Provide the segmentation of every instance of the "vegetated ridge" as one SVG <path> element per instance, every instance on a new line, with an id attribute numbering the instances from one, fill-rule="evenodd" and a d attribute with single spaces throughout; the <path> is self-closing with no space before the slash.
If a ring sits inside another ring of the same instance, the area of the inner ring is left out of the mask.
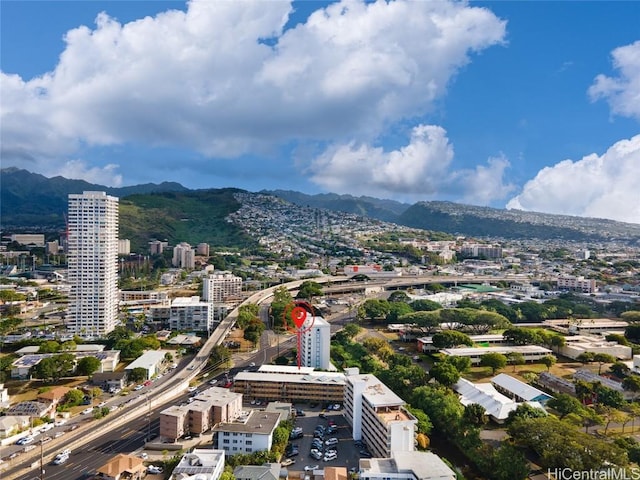
<path id="1" fill-rule="evenodd" d="M 194 244 L 205 242 L 214 246 L 241 247 L 256 244 L 239 225 L 232 225 L 226 217 L 241 208 L 233 194 L 244 190 L 236 189 L 190 190 L 177 183 L 167 182 L 119 188 L 112 188 L 59 177 L 49 178 L 14 167 L 0 170 L 0 216 L 3 231 L 52 231 L 64 229 L 64 213 L 68 210 L 68 193 L 81 193 L 86 190 L 104 191 L 120 198 L 120 238 L 130 238 L 133 250 L 138 251 L 151 239 L 166 240 L 173 245 L 182 241 Z M 420 202 L 413 205 L 370 197 L 332 194 L 307 195 L 300 192 L 278 190 L 262 192 L 280 198 L 295 205 L 348 213 L 414 228 L 467 236 L 513 239 L 534 239 L 589 242 L 612 241 L 636 245 L 640 243 L 640 225 L 608 220 L 481 207 L 440 201 Z"/>

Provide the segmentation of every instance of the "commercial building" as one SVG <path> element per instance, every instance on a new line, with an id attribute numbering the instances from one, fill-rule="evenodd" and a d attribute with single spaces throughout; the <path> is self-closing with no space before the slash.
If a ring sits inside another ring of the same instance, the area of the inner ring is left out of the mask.
<path id="1" fill-rule="evenodd" d="M 561 319 L 545 320 L 542 325 L 558 332 L 571 335 L 590 335 L 614 333 L 623 333 L 628 325 L 627 321 L 617 320 L 613 320 L 605 318 L 597 319 Z"/>
<path id="2" fill-rule="evenodd" d="M 442 459 L 432 452 L 402 451 L 393 451 L 390 458 L 380 458 L 360 459 L 359 464 L 359 478 L 362 480 L 454 480 L 457 478 L 456 474 Z"/>
<path id="3" fill-rule="evenodd" d="M 461 404 L 465 406 L 473 404 L 478 404 L 483 407 L 488 417 L 493 421 L 499 424 L 504 423 L 507 419 L 509 414 L 516 409 L 521 402 L 512 399 L 501 393 L 490 383 L 473 383 L 465 379 L 460 379 L 452 388 L 460 395 L 459 399 Z M 540 403 L 536 402 L 525 402 L 536 408 L 544 409 Z"/>
<path id="4" fill-rule="evenodd" d="M 542 391 L 507 374 L 501 373 L 496 376 L 491 380 L 491 384 L 495 387 L 497 391 L 518 402 L 537 402 L 543 405 L 549 400 L 553 398 L 552 396 Z"/>
<path id="5" fill-rule="evenodd" d="M 196 480 L 218 480 L 224 470 L 225 462 L 225 452 L 220 450 L 198 448 L 194 448 L 191 452 L 184 455 L 172 472 L 171 478 L 177 480 L 187 480 L 191 479 Z"/>
<path id="6" fill-rule="evenodd" d="M 115 328 L 118 321 L 118 199 L 103 192 L 86 191 L 81 194 L 69 194 L 68 235 L 68 280 L 70 285 L 69 306 L 67 317 L 67 328 L 76 335 L 87 337 L 103 337 Z"/>
<path id="7" fill-rule="evenodd" d="M 192 402 L 182 406 L 172 406 L 162 411 L 160 415 L 160 436 L 173 441 L 187 434 L 200 434 L 210 430 L 215 424 L 232 422 L 242 414 L 242 395 L 233 392 L 228 389 L 217 387 L 212 387 L 195 396 Z"/>
<path id="8" fill-rule="evenodd" d="M 43 247 L 45 244 L 45 239 L 44 234 L 12 234 L 10 237 L 11 242 L 14 242 L 23 245 L 32 245 L 38 247 Z"/>
<path id="9" fill-rule="evenodd" d="M 128 239 L 119 239 L 118 242 L 118 254 L 121 255 L 129 255 L 131 252 L 130 240 Z"/>
<path id="10" fill-rule="evenodd" d="M 195 250 L 191 246 L 191 245 L 185 242 L 181 242 L 180 244 L 176 245 L 173 249 L 172 266 L 179 268 L 187 269 L 191 270 L 195 268 Z"/>
<path id="11" fill-rule="evenodd" d="M 210 303 L 200 301 L 200 296 L 194 296 L 190 297 L 178 297 L 173 300 L 170 308 L 169 321 L 168 320 L 170 330 L 211 332 L 214 327 L 213 309 Z"/>
<path id="12" fill-rule="evenodd" d="M 490 353 L 499 353 L 505 355 L 515 352 L 522 354 L 524 358 L 525 362 L 535 362 L 540 360 L 547 355 L 553 355 L 552 351 L 546 348 L 535 345 L 526 345 L 522 346 L 483 347 L 471 348 L 459 348 L 443 349 L 439 352 L 448 356 L 458 356 L 470 358 L 472 365 L 478 365 L 483 355 Z"/>
<path id="13" fill-rule="evenodd" d="M 565 290 L 576 291 L 584 293 L 592 293 L 596 292 L 597 288 L 595 279 L 587 279 L 583 277 L 567 276 L 562 276 L 557 278 L 557 286 L 558 290 Z"/>
<path id="14" fill-rule="evenodd" d="M 239 298 L 242 291 L 242 278 L 234 275 L 228 271 L 222 271 L 209 275 L 203 279 L 203 300 L 207 302 L 218 303 L 226 302 L 231 298 Z"/>
<path id="15" fill-rule="evenodd" d="M 345 370 L 346 380 L 344 402 L 344 417 L 351 426 L 354 440 L 364 440 L 372 454 L 379 457 L 389 457 L 392 451 L 414 451 L 416 418 L 404 408 L 405 402 L 374 376 L 370 374 L 359 374 L 358 368 L 350 368 Z"/>
<path id="16" fill-rule="evenodd" d="M 628 360 L 632 358 L 633 352 L 630 346 L 621 345 L 614 341 L 607 341 L 602 337 L 577 335 L 565 337 L 565 345 L 560 350 L 561 354 L 572 359 L 577 359 L 582 353 L 591 353 L 595 354 L 600 353 L 608 354 L 620 360 Z"/>
<path id="17" fill-rule="evenodd" d="M 302 367 L 263 365 L 258 372 L 239 372 L 234 378 L 233 392 L 241 393 L 249 400 L 255 399 L 271 401 L 278 401 L 294 403 L 300 402 L 339 403 L 344 400 L 345 374 L 337 372 L 315 372 L 312 367 Z"/>
<path id="18" fill-rule="evenodd" d="M 308 316 L 302 327 L 301 342 L 300 349 L 301 365 L 318 369 L 327 370 L 331 369 L 330 354 L 331 337 L 330 324 L 320 316 Z"/>
<path id="19" fill-rule="evenodd" d="M 163 364 L 165 360 L 166 351 L 158 350 L 150 350 L 144 352 L 142 355 L 125 367 L 125 371 L 130 372 L 137 368 L 143 368 L 146 372 L 146 378 L 149 379 L 161 372 Z"/>
<path id="20" fill-rule="evenodd" d="M 508 340 L 506 340 L 504 336 L 500 334 L 485 334 L 481 335 L 469 335 L 470 339 L 479 347 L 509 346 Z M 433 346 L 432 336 L 425 337 L 417 338 L 417 350 L 425 353 L 438 351 L 439 349 Z"/>
<path id="21" fill-rule="evenodd" d="M 241 453 L 250 453 L 258 451 L 266 451 L 271 449 L 273 438 L 273 433 L 280 421 L 280 413 L 255 410 L 244 413 L 233 421 L 226 423 L 220 423 L 215 426 L 214 431 L 213 443 L 217 449 L 224 450 L 227 455 L 233 455 Z"/>
<path id="22" fill-rule="evenodd" d="M 11 378 L 20 379 L 24 379 L 29 378 L 30 372 L 33 367 L 39 363 L 42 359 L 54 356 L 58 354 L 48 353 L 50 354 L 41 354 L 25 355 L 15 360 L 11 365 Z M 116 369 L 120 358 L 120 351 L 116 350 L 108 351 L 86 352 L 68 352 L 75 356 L 76 360 L 89 356 L 97 358 L 101 364 L 98 372 L 111 372 Z"/>

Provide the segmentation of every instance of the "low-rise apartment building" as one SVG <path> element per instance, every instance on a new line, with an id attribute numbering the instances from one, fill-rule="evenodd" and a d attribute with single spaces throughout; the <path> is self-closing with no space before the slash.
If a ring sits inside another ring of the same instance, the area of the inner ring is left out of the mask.
<path id="1" fill-rule="evenodd" d="M 233 391 L 240 393 L 249 400 L 255 399 L 271 401 L 278 401 L 294 403 L 305 401 L 323 403 L 341 403 L 344 397 L 345 375 L 339 372 L 314 371 L 313 367 L 303 367 L 299 368 L 287 366 L 268 366 L 264 365 L 258 372 L 239 372 L 234 378 Z"/>
<path id="2" fill-rule="evenodd" d="M 554 354 L 550 349 L 535 345 L 525 345 L 523 346 L 482 347 L 458 348 L 443 349 L 439 352 L 448 356 L 458 356 L 470 358 L 472 365 L 478 365 L 483 355 L 490 353 L 499 353 L 505 355 L 515 352 L 522 354 L 526 362 L 533 362 L 540 361 L 543 357 Z"/>
<path id="3" fill-rule="evenodd" d="M 265 451 L 271 449 L 273 438 L 273 432 L 278 425 L 281 417 L 280 413 L 255 410 L 245 413 L 232 421 L 218 424 L 214 429 L 213 445 L 218 449 L 224 450 L 227 455 L 233 455 L 241 453 L 250 453 L 258 451 Z"/>
<path id="4" fill-rule="evenodd" d="M 209 430 L 218 424 L 231 422 L 242 415 L 242 395 L 233 392 L 228 389 L 217 387 L 212 387 L 196 395 L 191 403 L 181 406 L 172 406 L 162 411 L 160 415 L 160 436 L 173 441 L 187 434 L 200 434 Z"/>
<path id="5" fill-rule="evenodd" d="M 402 451 L 393 451 L 389 458 L 380 458 L 360 459 L 359 464 L 359 478 L 362 480 L 454 480 L 457 478 L 456 474 L 442 459 L 432 452 Z"/>
<path id="6" fill-rule="evenodd" d="M 178 297 L 174 299 L 170 307 L 169 326 L 170 330 L 193 331 L 212 331 L 214 327 L 214 318 L 212 304 L 208 302 L 201 302 L 199 296 L 193 296 L 189 297 Z"/>
<path id="7" fill-rule="evenodd" d="M 414 451 L 416 418 L 404 408 L 405 402 L 375 377 L 370 374 L 360 374 L 357 368 L 346 369 L 346 380 L 344 400 L 344 416 L 352 428 L 352 435 L 354 440 L 364 440 L 374 456 L 383 457 L 389 457 L 392 450 L 403 451 Z"/>

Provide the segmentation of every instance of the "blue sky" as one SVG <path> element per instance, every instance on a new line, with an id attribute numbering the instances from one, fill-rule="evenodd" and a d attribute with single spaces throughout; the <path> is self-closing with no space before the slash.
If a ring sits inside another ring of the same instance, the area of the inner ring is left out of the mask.
<path id="1" fill-rule="evenodd" d="M 2 167 L 16 166 L 48 176 L 60 175 L 112 186 L 175 180 L 190 188 L 238 187 L 253 191 L 281 188 L 313 193 L 326 192 L 361 194 L 404 201 L 445 200 L 484 205 L 640 222 L 640 2 L 450 2 L 445 1 L 315 2 L 193 0 L 189 3 L 172 1 L 0 1 L 1 123 Z"/>

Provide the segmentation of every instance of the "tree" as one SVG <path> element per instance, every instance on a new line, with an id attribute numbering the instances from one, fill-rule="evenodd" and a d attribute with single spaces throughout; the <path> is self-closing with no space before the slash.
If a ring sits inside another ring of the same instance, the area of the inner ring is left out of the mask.
<path id="1" fill-rule="evenodd" d="M 312 281 L 305 281 L 300 285 L 298 293 L 296 296 L 297 299 L 303 299 L 310 300 L 315 297 L 322 296 L 323 294 L 323 289 L 322 285 L 316 282 Z"/>
<path id="2" fill-rule="evenodd" d="M 566 341 L 565 337 L 561 335 L 556 334 L 551 336 L 550 341 L 550 346 L 555 349 L 556 353 L 559 353 L 560 349 L 566 345 Z"/>
<path id="3" fill-rule="evenodd" d="M 504 442 L 500 446 L 494 453 L 492 460 L 493 467 L 492 470 L 492 477 L 496 480 L 523 480 L 529 477 L 529 465 L 523 453 L 510 443 Z"/>
<path id="4" fill-rule="evenodd" d="M 430 377 L 435 379 L 439 383 L 444 386 L 450 387 L 456 383 L 460 378 L 460 373 L 455 367 L 455 366 L 448 362 L 439 362 L 432 367 L 429 372 Z"/>
<path id="5" fill-rule="evenodd" d="M 362 329 L 361 327 L 354 323 L 350 323 L 343 328 L 342 331 L 349 339 L 353 339 L 354 338 L 359 334 Z"/>
<path id="6" fill-rule="evenodd" d="M 507 354 L 507 359 L 509 364 L 513 365 L 513 370 L 515 373 L 516 369 L 516 365 L 522 365 L 525 363 L 525 359 L 523 354 L 519 352 L 515 351 L 511 352 Z"/>
<path id="7" fill-rule="evenodd" d="M 460 345 L 473 346 L 473 342 L 469 336 L 461 332 L 453 330 L 448 330 L 436 333 L 432 337 L 433 346 L 439 349 L 452 348 Z"/>
<path id="8" fill-rule="evenodd" d="M 507 363 L 507 358 L 505 355 L 498 353 L 488 353 L 480 357 L 480 366 L 490 367 L 492 371 L 492 374 L 495 374 L 499 370 L 505 367 Z"/>
<path id="9" fill-rule="evenodd" d="M 576 398 L 568 394 L 560 393 L 546 403 L 546 406 L 555 410 L 560 414 L 560 420 L 570 414 L 579 414 L 584 408 L 581 402 Z"/>
<path id="10" fill-rule="evenodd" d="M 407 293 L 401 290 L 396 290 L 391 293 L 387 299 L 390 302 L 402 302 L 407 303 L 411 300 Z"/>
<path id="11" fill-rule="evenodd" d="M 256 304 L 249 303 L 247 304 L 241 305 L 238 309 L 237 326 L 242 329 L 246 328 L 248 325 L 256 319 L 259 319 L 259 313 L 260 307 Z"/>
<path id="12" fill-rule="evenodd" d="M 287 322 L 286 322 L 284 317 L 288 310 L 292 309 L 293 298 L 287 288 L 282 286 L 275 289 L 273 298 L 270 309 L 270 314 L 273 318 L 273 324 L 274 328 L 284 328 Z"/>
<path id="13" fill-rule="evenodd" d="M 481 405 L 476 403 L 472 403 L 465 406 L 463 416 L 463 421 L 472 425 L 480 426 L 485 425 L 488 421 L 485 408 Z"/>
<path id="14" fill-rule="evenodd" d="M 386 317 L 390 310 L 389 304 L 386 300 L 376 299 L 368 299 L 359 307 L 358 316 L 361 318 L 366 318 L 372 321 Z"/>
<path id="15" fill-rule="evenodd" d="M 419 311 L 417 312 L 411 313 L 401 316 L 399 321 L 404 323 L 415 324 L 418 330 L 425 334 L 431 334 L 439 328 L 441 322 L 440 319 L 439 311 Z"/>
<path id="16" fill-rule="evenodd" d="M 413 309 L 406 303 L 397 301 L 395 302 L 389 302 L 389 311 L 386 317 L 387 323 L 395 323 L 399 321 L 399 319 L 408 314 L 413 313 Z"/>
<path id="17" fill-rule="evenodd" d="M 433 425 L 430 419 L 427 414 L 418 408 L 414 408 L 407 404 L 406 408 L 417 420 L 416 428 L 416 432 L 419 434 L 429 435 L 432 431 Z"/>
<path id="18" fill-rule="evenodd" d="M 534 407 L 527 403 L 519 403 L 515 410 L 511 411 L 508 415 L 506 422 L 508 425 L 518 420 L 544 417 L 548 416 L 544 409 Z"/>
<path id="19" fill-rule="evenodd" d="M 613 363 L 617 360 L 616 359 L 613 355 L 608 354 L 599 352 L 594 355 L 593 361 L 599 364 L 599 368 L 598 373 L 600 376 L 601 372 L 602 366 L 607 363 Z"/>
<path id="20" fill-rule="evenodd" d="M 128 379 L 130 382 L 137 383 L 142 381 L 147 380 L 148 371 L 144 368 L 140 367 L 136 368 L 133 368 L 133 369 L 129 371 Z"/>
<path id="21" fill-rule="evenodd" d="M 71 389 L 65 394 L 63 398 L 62 403 L 63 404 L 70 407 L 79 405 L 83 402 L 84 394 L 81 390 L 77 389 Z"/>
<path id="22" fill-rule="evenodd" d="M 56 341 L 52 340 L 48 340 L 41 343 L 39 348 L 38 353 L 56 353 L 61 350 L 60 349 L 60 344 Z"/>
<path id="23" fill-rule="evenodd" d="M 583 352 L 576 357 L 576 358 L 579 362 L 584 364 L 593 362 L 594 360 L 595 354 L 592 352 Z"/>
<path id="24" fill-rule="evenodd" d="M 533 329 L 525 328 L 511 328 L 503 331 L 503 337 L 506 341 L 515 345 L 524 345 L 539 344 L 541 343 L 541 339 L 537 330 Z"/>
<path id="25" fill-rule="evenodd" d="M 547 371 L 550 371 L 550 369 L 556 362 L 557 361 L 555 356 L 551 355 L 546 355 L 541 359 L 541 363 L 545 365 L 547 369 Z"/>
<path id="26" fill-rule="evenodd" d="M 628 391 L 633 393 L 633 399 L 635 400 L 640 392 L 640 376 L 634 375 L 629 375 L 623 379 L 622 384 L 624 390 Z"/>
<path id="27" fill-rule="evenodd" d="M 62 377 L 71 375 L 75 365 L 75 358 L 72 354 L 64 353 L 65 354 L 56 355 L 42 359 L 38 364 L 34 366 L 31 370 L 33 376 L 47 381 L 48 380 L 55 381 Z"/>
<path id="28" fill-rule="evenodd" d="M 79 359 L 76 368 L 76 373 L 79 375 L 85 375 L 90 377 L 93 373 L 99 370 L 101 366 L 101 362 L 98 358 L 91 356 L 87 356 Z"/>
<path id="29" fill-rule="evenodd" d="M 442 309 L 442 305 L 438 303 L 431 300 L 422 299 L 420 300 L 415 300 L 409 304 L 415 312 L 422 311 L 434 311 Z"/>
<path id="30" fill-rule="evenodd" d="M 614 374 L 617 378 L 623 379 L 629 374 L 630 370 L 630 369 L 625 363 L 621 362 L 616 362 L 610 366 L 609 371 Z"/>

